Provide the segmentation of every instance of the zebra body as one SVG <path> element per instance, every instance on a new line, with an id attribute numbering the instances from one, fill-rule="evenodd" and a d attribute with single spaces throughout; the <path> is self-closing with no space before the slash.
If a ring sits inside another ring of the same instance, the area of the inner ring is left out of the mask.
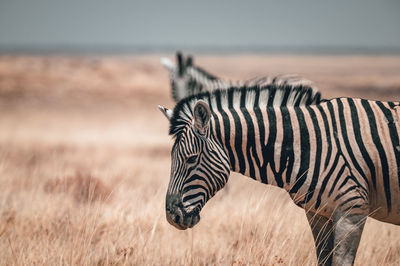
<path id="1" fill-rule="evenodd" d="M 325 101 L 319 104 L 303 106 L 273 106 L 266 104 L 265 99 L 262 95 L 266 91 L 262 89 L 232 89 L 200 94 L 180 101 L 170 115 L 170 132 L 176 139 L 171 153 L 172 159 L 171 179 L 167 194 L 167 218 L 170 223 L 181 229 L 194 226 L 200 218 L 199 213 L 204 204 L 226 183 L 231 170 L 246 175 L 263 183 L 278 186 L 288 191 L 294 202 L 305 209 L 314 236 L 319 264 L 349 265 L 353 263 L 366 217 L 370 216 L 384 222 L 400 224 L 400 146 L 399 142 L 400 130 L 400 103 L 372 101 L 358 99 L 342 98 Z"/>
<path id="2" fill-rule="evenodd" d="M 233 87 L 250 87 L 257 86 L 264 87 L 269 85 L 294 87 L 299 86 L 309 87 L 314 95 L 319 94 L 319 90 L 312 82 L 294 74 L 281 75 L 275 76 L 264 76 L 259 78 L 255 78 L 244 81 L 231 81 L 222 79 L 206 71 L 198 66 L 194 65 L 192 56 L 185 57 L 179 51 L 176 56 L 177 58 L 177 63 L 176 65 L 167 58 L 161 58 L 161 63 L 170 73 L 170 79 L 172 95 L 176 103 L 186 97 L 207 91 L 211 92 L 220 89 L 227 89 Z"/>

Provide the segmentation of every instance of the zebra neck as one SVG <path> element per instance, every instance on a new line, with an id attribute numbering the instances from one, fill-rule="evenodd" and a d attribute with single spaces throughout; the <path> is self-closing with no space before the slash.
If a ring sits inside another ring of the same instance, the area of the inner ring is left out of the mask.
<path id="1" fill-rule="evenodd" d="M 188 68 L 187 73 L 190 78 L 190 86 L 193 88 L 201 88 L 195 93 L 197 93 L 204 90 L 205 91 L 213 91 L 217 89 L 227 89 L 234 86 L 239 87 L 243 85 L 242 83 L 238 82 L 233 82 L 219 78 L 210 74 L 199 68 L 191 67 L 192 68 Z"/>
<path id="2" fill-rule="evenodd" d="M 293 107 L 286 107 L 278 108 L 269 107 L 263 110 L 259 108 L 250 109 L 242 108 L 238 110 L 230 109 L 222 112 L 214 116 L 213 124 L 215 137 L 223 146 L 230 160 L 231 170 L 252 178 L 266 184 L 275 185 L 290 191 L 295 187 L 297 182 L 308 175 L 309 161 L 303 158 L 310 158 L 309 154 L 313 152 L 311 146 L 306 147 L 302 144 L 307 142 L 307 127 L 304 121 L 304 117 L 301 119 L 296 118 L 299 114 L 294 110 L 299 108 Z"/>
<path id="3" fill-rule="evenodd" d="M 198 67 L 196 67 L 192 66 L 187 69 L 186 72 L 192 79 L 200 83 L 204 83 L 208 81 L 208 82 L 211 81 L 218 80 L 220 79 L 213 75 Z"/>

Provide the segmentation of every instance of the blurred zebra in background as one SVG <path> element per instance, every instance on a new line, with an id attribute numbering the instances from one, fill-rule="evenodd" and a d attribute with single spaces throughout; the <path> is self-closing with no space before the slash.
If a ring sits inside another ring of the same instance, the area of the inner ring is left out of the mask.
<path id="1" fill-rule="evenodd" d="M 174 138 L 171 156 L 171 176 L 166 198 L 166 210 L 167 220 L 178 229 L 188 229 L 200 221 L 200 211 L 208 200 L 226 184 L 231 170 L 250 177 L 263 183 L 286 189 L 297 206 L 304 208 L 314 237 L 319 265 L 353 265 L 366 217 L 370 216 L 384 222 L 400 225 L 400 102 L 386 102 L 347 98 L 339 98 L 301 106 L 283 105 L 277 101 L 272 104 L 267 100 L 272 93 L 276 99 L 295 101 L 294 96 L 311 97 L 302 87 L 268 85 L 261 88 L 234 88 L 198 94 L 184 99 L 177 104 L 173 111 L 163 107 L 159 109 L 170 119 L 170 133 Z M 312 102 L 310 98 L 304 102 Z"/>
<path id="2" fill-rule="evenodd" d="M 185 58 L 180 52 L 176 52 L 177 64 L 175 64 L 165 57 L 161 58 L 161 64 L 169 71 L 172 95 L 176 103 L 177 102 L 186 97 L 206 91 L 213 91 L 217 89 L 227 89 L 231 87 L 250 87 L 259 86 L 264 87 L 268 85 L 275 85 L 284 87 L 285 85 L 298 86 L 305 86 L 313 89 L 312 93 L 316 95 L 319 90 L 312 82 L 294 74 L 273 76 L 264 76 L 260 78 L 256 78 L 245 81 L 230 81 L 219 78 L 214 75 L 195 65 L 193 57 L 189 55 Z"/>

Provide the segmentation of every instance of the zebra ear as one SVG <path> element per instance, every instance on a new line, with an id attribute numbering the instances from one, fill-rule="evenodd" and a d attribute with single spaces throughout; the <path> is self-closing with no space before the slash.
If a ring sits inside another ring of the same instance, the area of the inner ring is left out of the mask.
<path id="1" fill-rule="evenodd" d="M 173 113 L 173 111 L 169 109 L 162 106 L 158 105 L 158 109 L 163 113 L 168 120 L 171 120 Z"/>
<path id="2" fill-rule="evenodd" d="M 190 55 L 188 55 L 186 61 L 186 67 L 189 67 L 193 65 L 193 57 Z"/>
<path id="3" fill-rule="evenodd" d="M 168 70 L 171 71 L 171 72 L 175 70 L 175 65 L 172 61 L 165 57 L 163 57 L 160 59 L 160 63 Z"/>
<path id="4" fill-rule="evenodd" d="M 204 135 L 206 134 L 207 130 L 208 130 L 211 113 L 210 109 L 208 105 L 205 101 L 201 100 L 199 100 L 195 105 L 193 114 L 194 118 L 194 122 L 193 124 L 195 129 L 199 134 Z"/>
<path id="5" fill-rule="evenodd" d="M 184 57 L 180 51 L 178 51 L 177 54 L 177 58 L 178 66 L 177 64 L 178 70 L 178 72 L 179 76 L 183 76 L 185 67 L 184 65 L 185 61 L 184 63 Z"/>

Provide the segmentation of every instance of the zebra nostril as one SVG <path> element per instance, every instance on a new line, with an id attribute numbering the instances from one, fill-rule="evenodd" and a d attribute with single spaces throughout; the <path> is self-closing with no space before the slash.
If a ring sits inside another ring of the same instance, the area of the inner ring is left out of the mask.
<path id="1" fill-rule="evenodd" d="M 174 219 L 175 224 L 179 224 L 180 220 L 180 216 L 178 215 L 176 215 Z"/>
<path id="2" fill-rule="evenodd" d="M 178 195 L 167 195 L 166 198 L 166 205 L 167 209 L 169 209 L 171 210 L 181 205 L 181 203 L 180 199 Z"/>
<path id="3" fill-rule="evenodd" d="M 183 213 L 181 209 L 182 204 L 180 199 L 178 195 L 171 194 L 167 194 L 166 199 L 166 209 L 167 219 L 169 223 L 180 229 L 183 229 L 181 225 L 183 218 Z"/>

